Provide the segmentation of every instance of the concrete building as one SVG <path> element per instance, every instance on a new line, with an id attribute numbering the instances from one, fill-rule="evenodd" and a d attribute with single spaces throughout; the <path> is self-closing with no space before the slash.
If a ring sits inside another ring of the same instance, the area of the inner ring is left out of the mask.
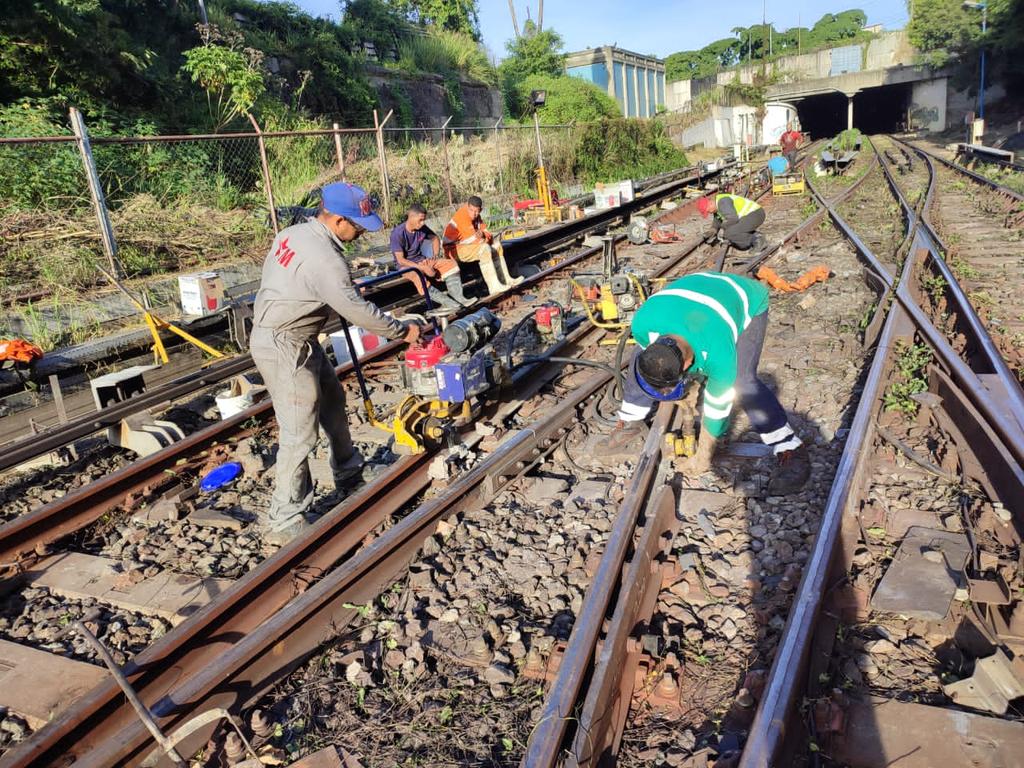
<path id="1" fill-rule="evenodd" d="M 618 103 L 623 115 L 627 117 L 650 117 L 666 105 L 665 68 L 663 60 L 610 46 L 604 46 L 568 54 L 566 61 L 566 72 L 571 76 L 578 77 L 594 84 L 603 90 Z"/>

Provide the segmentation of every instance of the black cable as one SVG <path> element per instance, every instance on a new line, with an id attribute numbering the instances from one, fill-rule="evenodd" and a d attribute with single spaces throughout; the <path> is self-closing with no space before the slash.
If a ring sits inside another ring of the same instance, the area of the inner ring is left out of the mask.
<path id="1" fill-rule="evenodd" d="M 607 364 L 582 358 L 568 358 L 552 356 L 532 356 L 523 359 L 514 365 L 510 370 L 514 370 L 526 365 L 540 363 L 547 363 L 549 362 L 598 368 L 603 370 L 614 376 L 614 372 L 613 367 Z"/>

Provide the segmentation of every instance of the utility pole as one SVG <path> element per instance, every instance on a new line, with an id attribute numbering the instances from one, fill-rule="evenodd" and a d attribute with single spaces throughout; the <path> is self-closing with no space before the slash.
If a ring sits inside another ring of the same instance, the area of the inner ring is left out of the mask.
<path id="1" fill-rule="evenodd" d="M 798 12 L 798 23 L 797 27 L 798 31 L 798 55 L 802 54 L 802 36 L 801 17 Z"/>

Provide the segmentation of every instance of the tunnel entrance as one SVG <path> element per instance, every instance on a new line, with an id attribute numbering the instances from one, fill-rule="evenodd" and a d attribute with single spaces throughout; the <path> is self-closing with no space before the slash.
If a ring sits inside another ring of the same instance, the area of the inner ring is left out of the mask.
<path id="1" fill-rule="evenodd" d="M 830 92 L 807 97 L 797 104 L 797 111 L 802 130 L 817 139 L 831 137 L 845 129 L 847 125 L 847 97 L 841 92 Z"/>
<path id="2" fill-rule="evenodd" d="M 912 85 L 908 84 L 891 85 L 865 89 L 854 96 L 854 126 L 866 134 L 891 133 L 901 130 L 905 122 L 908 109 L 911 103 Z"/>
<path id="3" fill-rule="evenodd" d="M 865 89 L 854 95 L 853 126 L 868 134 L 896 132 L 902 128 L 912 99 L 912 85 L 908 84 L 889 85 Z M 797 107 L 801 128 L 816 138 L 827 138 L 835 135 L 847 128 L 847 96 L 837 91 L 807 97 L 798 103 Z"/>

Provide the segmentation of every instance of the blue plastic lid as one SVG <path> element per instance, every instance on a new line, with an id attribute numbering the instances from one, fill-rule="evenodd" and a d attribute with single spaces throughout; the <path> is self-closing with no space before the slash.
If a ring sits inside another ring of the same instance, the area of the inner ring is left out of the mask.
<path id="1" fill-rule="evenodd" d="M 785 172 L 789 166 L 789 162 L 785 157 L 779 156 L 774 156 L 768 162 L 768 168 L 773 175 L 777 175 Z"/>
<path id="2" fill-rule="evenodd" d="M 241 464 L 237 462 L 230 462 L 219 466 L 210 471 L 202 480 L 200 487 L 203 492 L 211 492 L 231 483 L 242 473 L 243 469 Z"/>

